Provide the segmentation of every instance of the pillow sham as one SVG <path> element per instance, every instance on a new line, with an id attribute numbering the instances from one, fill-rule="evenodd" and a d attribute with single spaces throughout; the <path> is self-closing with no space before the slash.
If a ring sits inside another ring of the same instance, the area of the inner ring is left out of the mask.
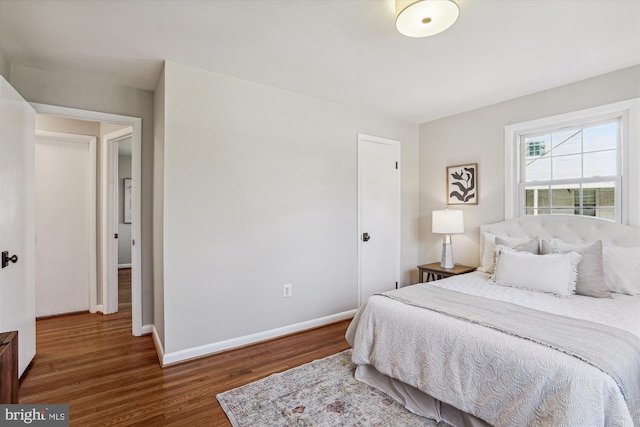
<path id="1" fill-rule="evenodd" d="M 621 247 L 605 246 L 603 249 L 603 254 L 604 276 L 607 287 L 612 292 L 630 295 L 640 295 L 640 247 Z"/>
<path id="2" fill-rule="evenodd" d="M 539 239 L 536 237 L 530 240 L 526 238 L 502 238 L 486 232 L 482 234 L 484 243 L 482 255 L 481 266 L 476 270 L 487 273 L 493 273 L 495 265 L 495 261 L 496 253 L 495 249 L 496 245 L 500 245 L 520 251 L 530 252 L 535 254 L 539 254 Z"/>
<path id="3" fill-rule="evenodd" d="M 543 255 L 537 255 L 526 252 L 518 252 L 502 246 L 496 246 L 497 256 L 495 270 L 492 279 L 497 284 L 535 291 L 551 293 L 558 296 L 569 296 L 575 291 L 577 278 L 577 266 L 581 258 L 579 254 L 573 252 Z"/>
<path id="4" fill-rule="evenodd" d="M 603 258 L 602 241 L 597 241 L 590 244 L 582 245 L 567 243 L 559 239 L 541 240 L 541 253 L 545 254 L 575 252 L 579 254 L 582 258 L 578 266 L 576 289 L 575 294 L 598 298 L 611 298 L 611 294 L 605 282 L 603 266 Z"/>

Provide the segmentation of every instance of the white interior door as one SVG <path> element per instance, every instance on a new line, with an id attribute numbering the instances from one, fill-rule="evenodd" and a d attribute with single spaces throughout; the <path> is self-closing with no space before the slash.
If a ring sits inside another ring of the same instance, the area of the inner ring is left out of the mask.
<path id="1" fill-rule="evenodd" d="M 36 138 L 35 156 L 36 252 L 36 316 L 46 316 L 81 311 L 95 311 L 96 302 L 96 220 L 95 137 L 38 132 Z"/>
<path id="2" fill-rule="evenodd" d="M 0 251 L 7 251 L 10 257 L 17 256 L 0 270 L 0 331 L 18 330 L 19 377 L 36 354 L 35 313 L 34 186 L 34 155 L 35 111 L 10 85 L 4 78 L 0 75 Z"/>
<path id="3" fill-rule="evenodd" d="M 375 293 L 394 289 L 398 286 L 400 251 L 400 181 L 399 168 L 400 146 L 398 141 L 362 135 L 358 135 L 359 181 L 359 301 L 360 305 L 369 296 Z"/>

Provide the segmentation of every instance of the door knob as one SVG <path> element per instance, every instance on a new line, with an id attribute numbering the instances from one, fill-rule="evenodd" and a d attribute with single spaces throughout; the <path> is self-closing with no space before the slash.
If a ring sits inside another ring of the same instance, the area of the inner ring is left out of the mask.
<path id="1" fill-rule="evenodd" d="M 362 237 L 363 241 L 366 242 L 370 240 L 370 236 L 369 234 L 365 232 Z"/>
<path id="2" fill-rule="evenodd" d="M 18 256 L 14 254 L 10 257 L 8 251 L 3 251 L 2 254 L 2 268 L 8 267 L 9 263 L 9 262 L 16 263 L 17 263 L 18 259 Z"/>

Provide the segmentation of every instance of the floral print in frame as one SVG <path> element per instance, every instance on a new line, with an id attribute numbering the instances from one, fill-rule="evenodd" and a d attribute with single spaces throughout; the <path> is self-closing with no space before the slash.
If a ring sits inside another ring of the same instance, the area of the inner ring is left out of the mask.
<path id="1" fill-rule="evenodd" d="M 478 166 L 476 162 L 471 164 L 449 166 L 446 168 L 447 176 L 447 205 L 474 205 L 478 204 Z"/>

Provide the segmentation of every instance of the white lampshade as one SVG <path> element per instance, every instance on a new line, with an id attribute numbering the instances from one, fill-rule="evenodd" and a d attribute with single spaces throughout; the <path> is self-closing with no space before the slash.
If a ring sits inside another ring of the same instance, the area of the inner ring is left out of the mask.
<path id="1" fill-rule="evenodd" d="M 451 210 L 447 209 L 445 210 L 436 210 L 432 212 L 432 233 L 447 234 L 464 233 L 463 210 Z"/>
<path id="2" fill-rule="evenodd" d="M 399 32 L 404 35 L 410 37 L 424 37 L 437 34 L 445 30 L 455 23 L 459 15 L 459 7 L 456 0 L 396 0 L 395 6 L 396 12 L 396 26 Z"/>

